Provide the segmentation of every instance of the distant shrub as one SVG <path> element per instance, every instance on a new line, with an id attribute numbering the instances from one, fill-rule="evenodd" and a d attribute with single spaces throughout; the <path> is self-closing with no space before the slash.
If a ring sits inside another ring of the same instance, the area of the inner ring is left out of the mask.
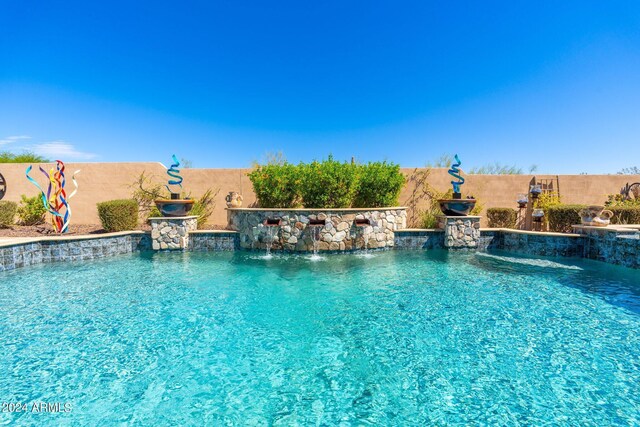
<path id="1" fill-rule="evenodd" d="M 545 215 L 548 222 L 550 231 L 557 232 L 569 233 L 573 231 L 571 226 L 582 223 L 579 212 L 587 206 L 584 205 L 554 205 L 546 208 Z"/>
<path id="2" fill-rule="evenodd" d="M 40 156 L 28 151 L 18 154 L 6 151 L 2 151 L 0 154 L 0 163 L 48 163 L 50 160 L 41 156 Z"/>
<path id="3" fill-rule="evenodd" d="M 109 232 L 132 230 L 136 228 L 138 223 L 138 212 L 139 206 L 137 201 L 132 199 L 125 199 L 121 200 L 115 200 L 103 202 L 97 204 L 98 213 L 103 229 Z"/>
<path id="4" fill-rule="evenodd" d="M 400 170 L 400 166 L 394 163 L 378 162 L 369 162 L 371 163 L 359 166 L 359 182 L 358 189 L 353 202 L 353 207 L 364 208 L 384 207 L 397 206 L 400 193 L 405 182 L 405 178 Z"/>
<path id="5" fill-rule="evenodd" d="M 293 208 L 299 205 L 300 197 L 300 167 L 286 162 L 281 164 L 268 164 L 259 166 L 248 175 L 253 185 L 254 192 L 261 208 Z"/>
<path id="6" fill-rule="evenodd" d="M 45 207 L 41 196 L 28 197 L 24 195 L 21 195 L 21 201 L 17 211 L 19 222 L 22 225 L 30 226 L 37 225 L 44 223 L 47 210 Z"/>
<path id="7" fill-rule="evenodd" d="M 14 225 L 14 219 L 16 214 L 17 208 L 17 203 L 10 201 L 0 201 L 0 228 L 7 228 Z"/>
<path id="8" fill-rule="evenodd" d="M 487 213 L 488 223 L 490 228 L 515 228 L 517 217 L 517 213 L 514 209 L 510 208 L 488 208 Z"/>
<path id="9" fill-rule="evenodd" d="M 612 210 L 613 216 L 611 219 L 611 223 L 616 224 L 640 224 L 640 204 L 635 206 L 624 206 L 608 207 L 607 209 Z"/>
<path id="10" fill-rule="evenodd" d="M 315 161 L 309 164 L 302 164 L 298 166 L 301 177 L 300 193 L 304 207 L 309 208 L 347 208 L 351 206 L 358 190 L 359 166 L 352 163 L 335 161 L 331 155 L 328 159 L 321 162 Z"/>

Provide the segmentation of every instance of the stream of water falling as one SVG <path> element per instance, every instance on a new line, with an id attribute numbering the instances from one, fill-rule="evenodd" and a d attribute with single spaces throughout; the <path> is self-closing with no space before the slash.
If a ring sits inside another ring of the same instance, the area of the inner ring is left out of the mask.
<path id="1" fill-rule="evenodd" d="M 271 258 L 271 251 L 273 243 L 274 237 L 274 230 L 278 228 L 277 226 L 267 226 L 267 232 L 268 240 L 266 246 L 266 251 L 265 258 Z"/>
<path id="2" fill-rule="evenodd" d="M 313 244 L 313 254 L 309 258 L 310 260 L 315 261 L 323 260 L 324 258 L 319 255 L 319 251 L 320 233 L 321 226 L 311 225 L 310 227 L 311 231 L 311 235 Z"/>

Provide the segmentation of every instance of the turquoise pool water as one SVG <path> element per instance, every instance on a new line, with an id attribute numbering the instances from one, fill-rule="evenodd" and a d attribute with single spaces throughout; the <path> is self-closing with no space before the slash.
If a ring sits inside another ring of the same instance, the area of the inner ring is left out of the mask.
<path id="1" fill-rule="evenodd" d="M 0 394 L 2 402 L 27 403 L 26 413 L 0 413 L 0 423 L 51 425 L 401 425 L 640 425 L 640 273 L 593 262 L 513 258 L 503 254 L 448 254 L 443 251 L 390 251 L 367 258 L 350 255 L 331 255 L 315 262 L 303 257 L 275 257 L 267 261 L 254 254 L 138 254 L 94 262 L 51 265 L 0 273 Z M 61 413 L 33 413 L 33 402 L 60 403 Z"/>

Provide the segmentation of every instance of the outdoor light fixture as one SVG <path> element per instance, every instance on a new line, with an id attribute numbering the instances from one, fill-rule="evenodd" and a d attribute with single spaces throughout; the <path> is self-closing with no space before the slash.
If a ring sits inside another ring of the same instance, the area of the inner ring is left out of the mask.
<path id="1" fill-rule="evenodd" d="M 528 201 L 528 196 L 525 194 L 518 194 L 517 199 L 518 207 L 521 208 L 526 208 Z"/>
<path id="2" fill-rule="evenodd" d="M 530 190 L 529 192 L 534 200 L 537 199 L 542 192 L 542 188 L 540 184 L 534 184 L 530 186 Z"/>

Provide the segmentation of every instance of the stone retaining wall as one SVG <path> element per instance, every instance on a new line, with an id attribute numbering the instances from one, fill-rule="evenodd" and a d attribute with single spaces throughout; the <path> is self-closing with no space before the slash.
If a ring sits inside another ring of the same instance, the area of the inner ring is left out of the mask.
<path id="1" fill-rule="evenodd" d="M 302 251 L 314 251 L 314 243 L 319 251 L 343 251 L 361 249 L 389 248 L 394 246 L 394 232 L 406 228 L 406 208 L 396 207 L 376 209 L 334 209 L 330 210 L 314 209 L 295 209 L 289 210 L 267 209 L 228 209 L 229 228 L 239 232 L 240 247 L 244 249 L 265 249 L 270 245 L 273 250 Z M 279 221 L 279 225 L 275 226 L 264 225 L 267 220 Z M 370 224 L 358 225 L 357 221 L 368 221 Z M 320 224 L 313 225 L 316 220 Z"/>

